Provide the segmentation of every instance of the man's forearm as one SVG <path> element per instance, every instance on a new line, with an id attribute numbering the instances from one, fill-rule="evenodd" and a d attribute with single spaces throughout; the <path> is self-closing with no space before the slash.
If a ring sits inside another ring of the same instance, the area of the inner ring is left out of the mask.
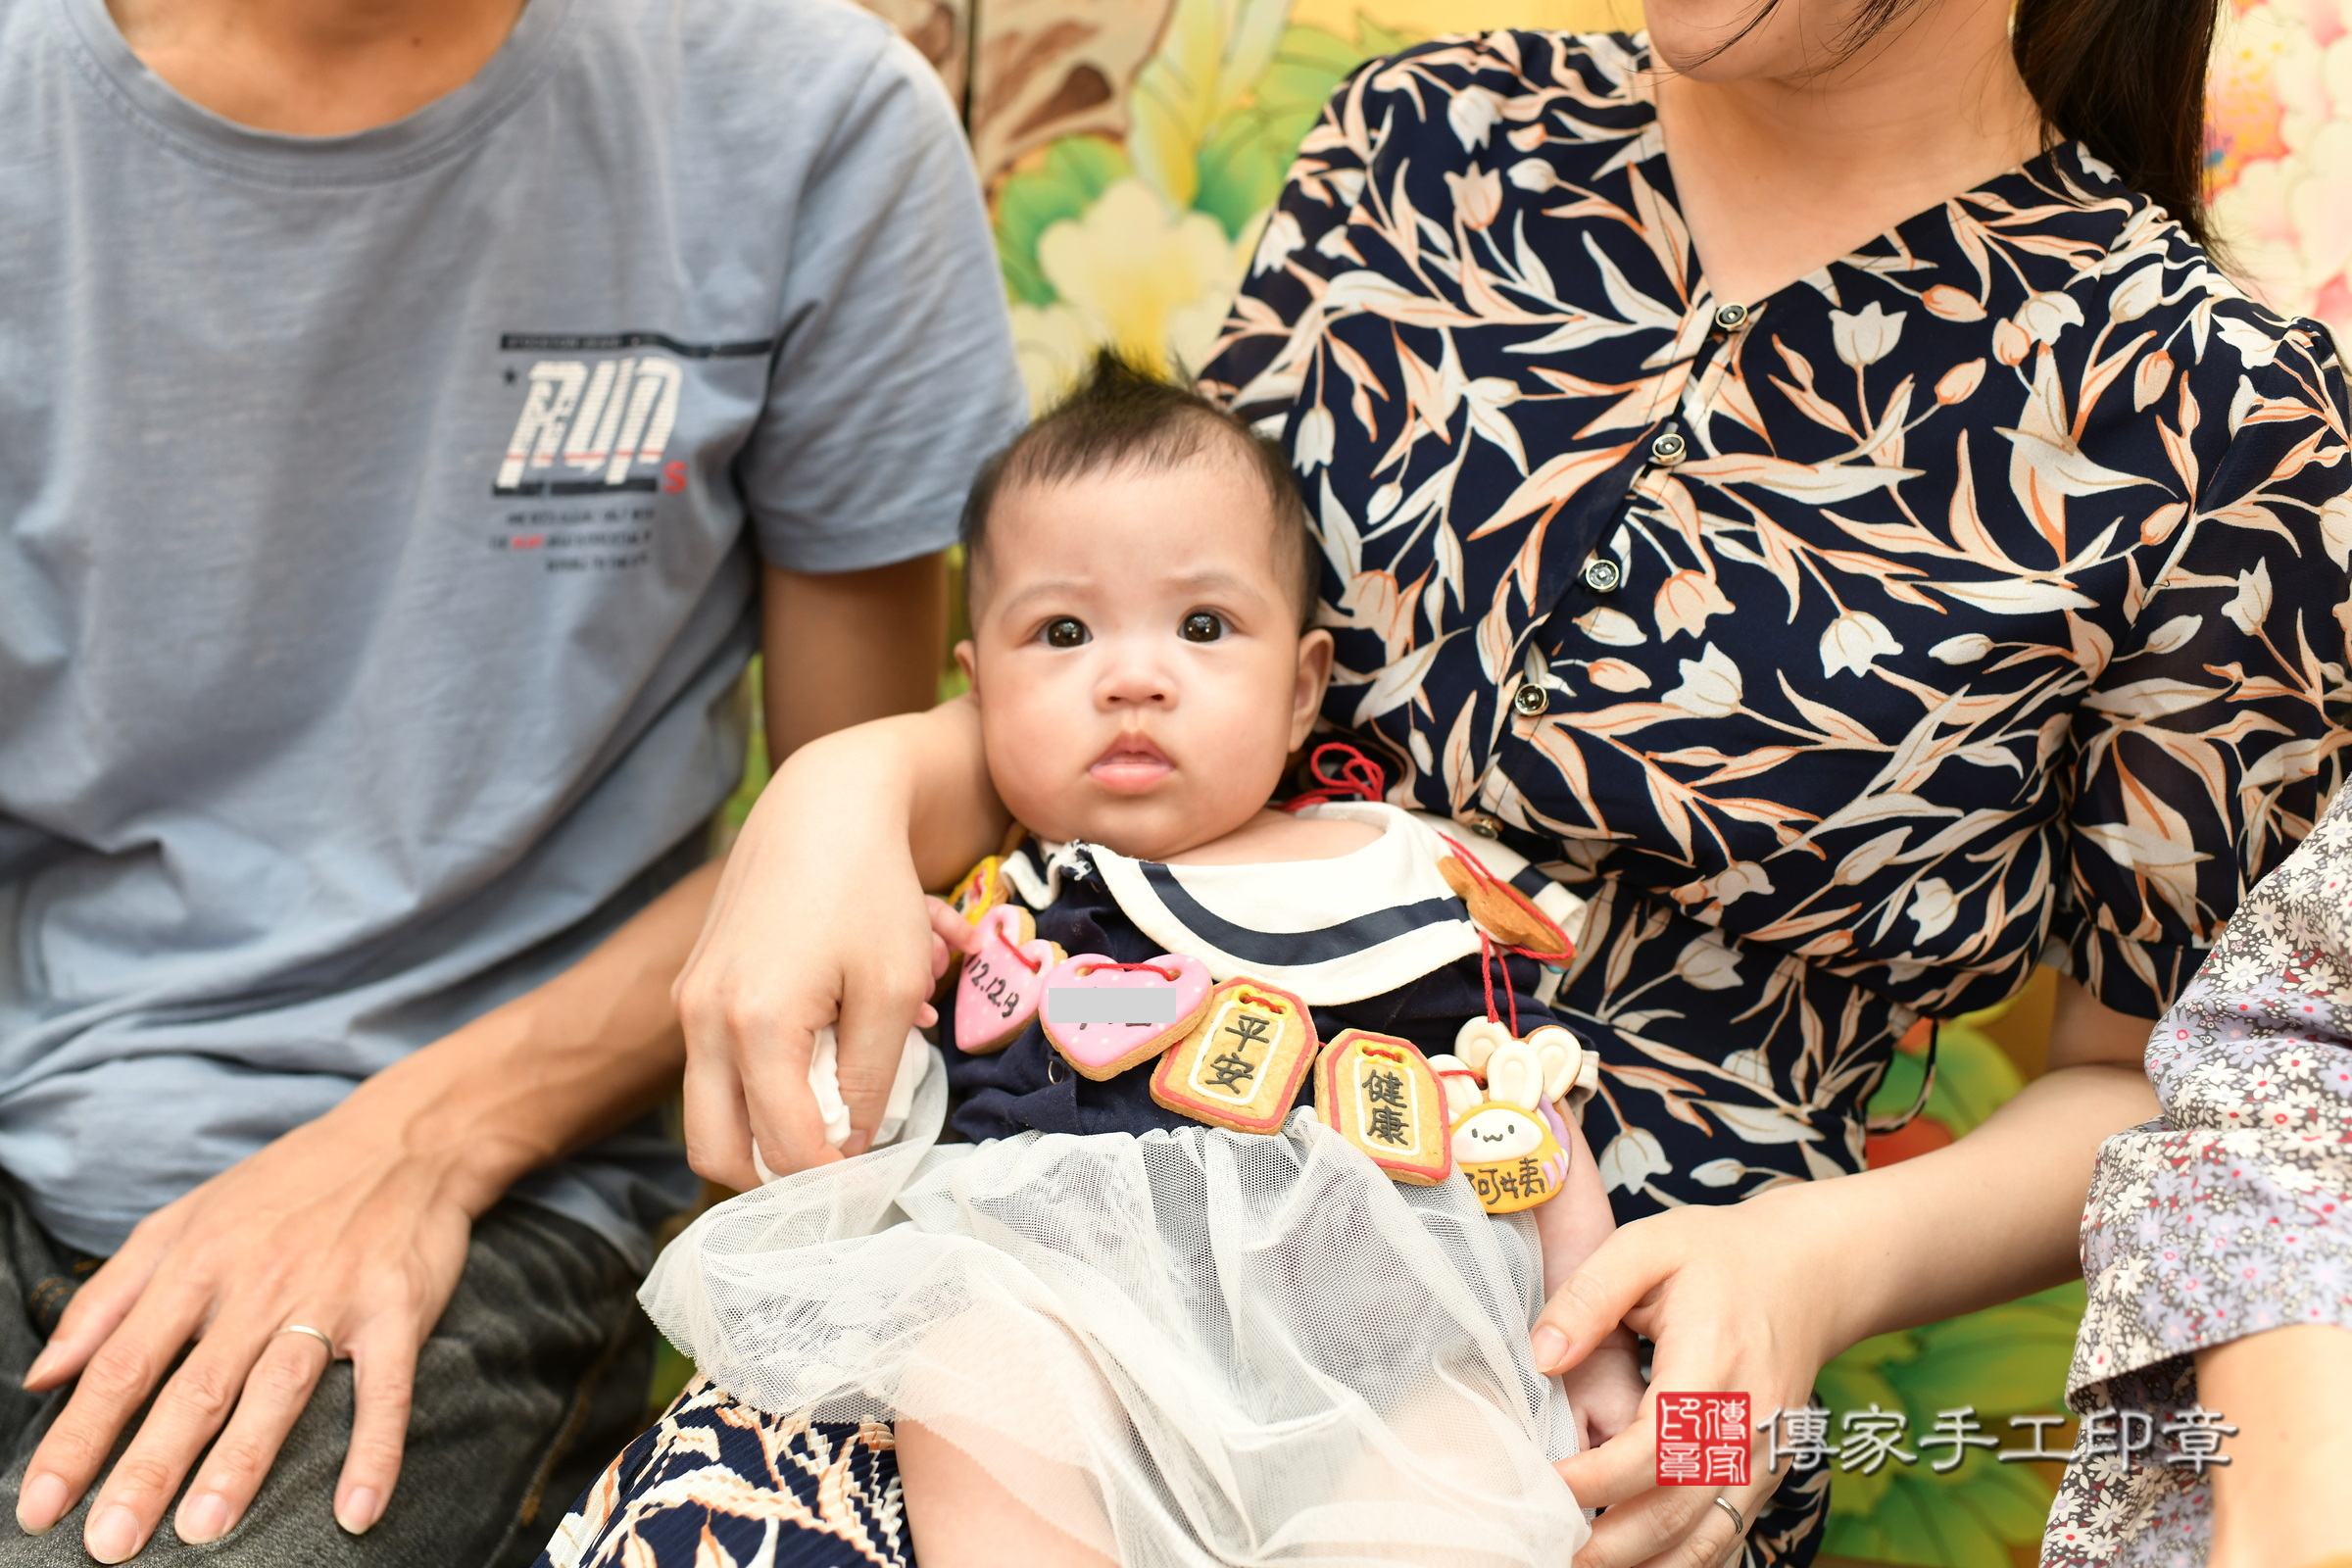
<path id="1" fill-rule="evenodd" d="M 778 767 L 811 740 L 883 716 L 919 712 L 935 705 L 945 651 L 947 581 L 944 557 L 934 554 L 881 567 L 832 574 L 800 574 L 766 566 L 762 580 L 763 707 L 770 764 Z"/>
<path id="2" fill-rule="evenodd" d="M 720 869 L 716 863 L 698 869 L 645 908 L 569 970 L 371 1077 L 330 1114 L 363 1140 L 391 1139 L 438 1171 L 453 1198 L 473 1214 L 487 1209 L 521 1176 L 623 1125 L 655 1104 L 678 1079 L 684 1050 L 670 990 L 699 931 Z"/>

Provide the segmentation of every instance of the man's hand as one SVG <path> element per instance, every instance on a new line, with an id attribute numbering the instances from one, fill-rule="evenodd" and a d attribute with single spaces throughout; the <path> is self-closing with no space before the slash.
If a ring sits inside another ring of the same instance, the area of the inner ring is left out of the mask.
<path id="1" fill-rule="evenodd" d="M 99 1562 L 121 1562 L 143 1546 L 196 1457 L 219 1435 L 174 1521 L 181 1539 L 197 1544 L 223 1536 L 246 1510 L 327 1364 L 327 1346 L 289 1325 L 316 1329 L 355 1363 L 356 1421 L 333 1510 L 345 1530 L 363 1532 L 382 1517 L 399 1472 L 417 1356 L 463 1272 L 472 1220 L 498 1200 L 516 1178 L 629 1122 L 673 1084 L 684 1050 L 667 993 L 708 908 L 718 867 L 710 865 L 679 882 L 567 971 L 368 1079 L 328 1115 L 292 1132 L 141 1222 L 123 1247 L 78 1293 L 25 1382 L 38 1391 L 80 1377 L 69 1403 L 29 1462 L 19 1496 L 19 1524 L 34 1534 L 52 1527 L 82 1495 L 150 1392 L 156 1402 L 97 1494 L 83 1543 Z"/>
<path id="2" fill-rule="evenodd" d="M 74 1505 L 150 1392 L 156 1403 L 94 1499 L 83 1544 L 100 1563 L 120 1563 L 144 1546 L 190 1467 L 220 1434 L 173 1520 L 180 1540 L 198 1545 L 219 1539 L 245 1513 L 328 1362 L 328 1348 L 310 1334 L 281 1332 L 293 1323 L 320 1330 L 355 1366 L 355 1426 L 333 1505 L 338 1524 L 356 1535 L 377 1522 L 399 1473 L 417 1352 L 447 1303 L 465 1262 L 472 1214 L 448 1184 L 390 1137 L 338 1110 L 290 1134 L 149 1217 L 77 1294 L 25 1382 L 42 1391 L 80 1377 L 70 1401 L 28 1464 L 17 1513 L 27 1532 L 44 1532 Z M 163 1375 L 191 1340 L 195 1346 L 168 1379 Z"/>

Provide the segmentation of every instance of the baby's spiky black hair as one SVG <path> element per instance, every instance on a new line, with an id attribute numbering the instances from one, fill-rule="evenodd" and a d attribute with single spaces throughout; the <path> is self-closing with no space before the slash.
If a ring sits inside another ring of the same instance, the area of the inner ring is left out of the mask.
<path id="1" fill-rule="evenodd" d="M 976 562 L 985 550 L 989 517 L 998 497 L 1006 486 L 1054 483 L 1114 468 L 1170 469 L 1200 457 L 1218 443 L 1226 444 L 1262 484 L 1275 519 L 1277 558 L 1294 572 L 1301 625 L 1311 618 L 1317 600 L 1317 554 L 1308 533 L 1306 514 L 1280 441 L 1263 436 L 1197 391 L 1162 377 L 1108 349 L 1102 349 L 1073 389 L 979 469 L 962 513 L 960 534 L 968 562 Z"/>

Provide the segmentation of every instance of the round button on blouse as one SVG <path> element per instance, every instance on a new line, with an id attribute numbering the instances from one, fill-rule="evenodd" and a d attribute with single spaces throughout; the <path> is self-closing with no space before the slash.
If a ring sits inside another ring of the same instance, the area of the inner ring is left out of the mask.
<path id="1" fill-rule="evenodd" d="M 1654 438 L 1649 449 L 1651 460 L 1657 465 L 1669 466 L 1680 463 L 1687 456 L 1688 444 L 1682 435 L 1670 430 L 1661 433 Z"/>
<path id="2" fill-rule="evenodd" d="M 1714 316 L 1715 325 L 1727 331 L 1738 330 L 1746 320 L 1750 312 L 1746 306 L 1737 303 L 1727 303 L 1718 308 Z"/>
<path id="3" fill-rule="evenodd" d="M 1592 592 L 1603 594 L 1612 592 L 1622 583 L 1623 570 L 1615 561 L 1606 557 L 1594 557 L 1587 562 L 1581 572 L 1581 579 L 1585 587 Z"/>
<path id="4" fill-rule="evenodd" d="M 1513 710 L 1519 716 L 1532 718 L 1544 714 L 1549 708 L 1549 697 L 1546 689 L 1538 684 L 1528 683 L 1519 687 L 1512 700 Z"/>

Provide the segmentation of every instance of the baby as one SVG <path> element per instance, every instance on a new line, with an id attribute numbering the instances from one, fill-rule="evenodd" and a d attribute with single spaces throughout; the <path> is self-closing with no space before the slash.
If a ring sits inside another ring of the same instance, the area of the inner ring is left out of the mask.
<path id="1" fill-rule="evenodd" d="M 1612 1224 L 1595 1164 L 1572 1117 L 1592 1082 L 1592 1060 L 1548 1013 L 1577 902 L 1504 849 L 1368 799 L 1276 809 L 1266 804 L 1311 728 L 1332 672 L 1333 640 L 1310 619 L 1316 560 L 1296 487 L 1278 451 L 1203 400 L 1104 358 L 1082 387 L 983 470 L 965 513 L 972 636 L 956 650 L 979 709 L 992 780 L 1022 832 L 934 910 L 938 969 L 963 957 L 941 1032 L 962 1146 L 934 1146 L 947 1100 L 930 1053 L 911 1045 L 892 1110 L 906 1125 L 896 1146 L 779 1180 L 704 1217 L 659 1263 L 648 1306 L 713 1381 L 761 1410 L 894 1422 L 908 1523 L 923 1565 L 1206 1562 L 1297 1554 L 1336 1560 L 1566 1562 L 1583 1523 L 1549 1468 L 1580 1437 L 1524 1348 L 1533 1307 L 1607 1236 Z M 1630 1423 L 1643 1388 L 1630 1349 L 1604 1348 L 1568 1375 L 1565 1394 L 1588 1443 Z"/>

